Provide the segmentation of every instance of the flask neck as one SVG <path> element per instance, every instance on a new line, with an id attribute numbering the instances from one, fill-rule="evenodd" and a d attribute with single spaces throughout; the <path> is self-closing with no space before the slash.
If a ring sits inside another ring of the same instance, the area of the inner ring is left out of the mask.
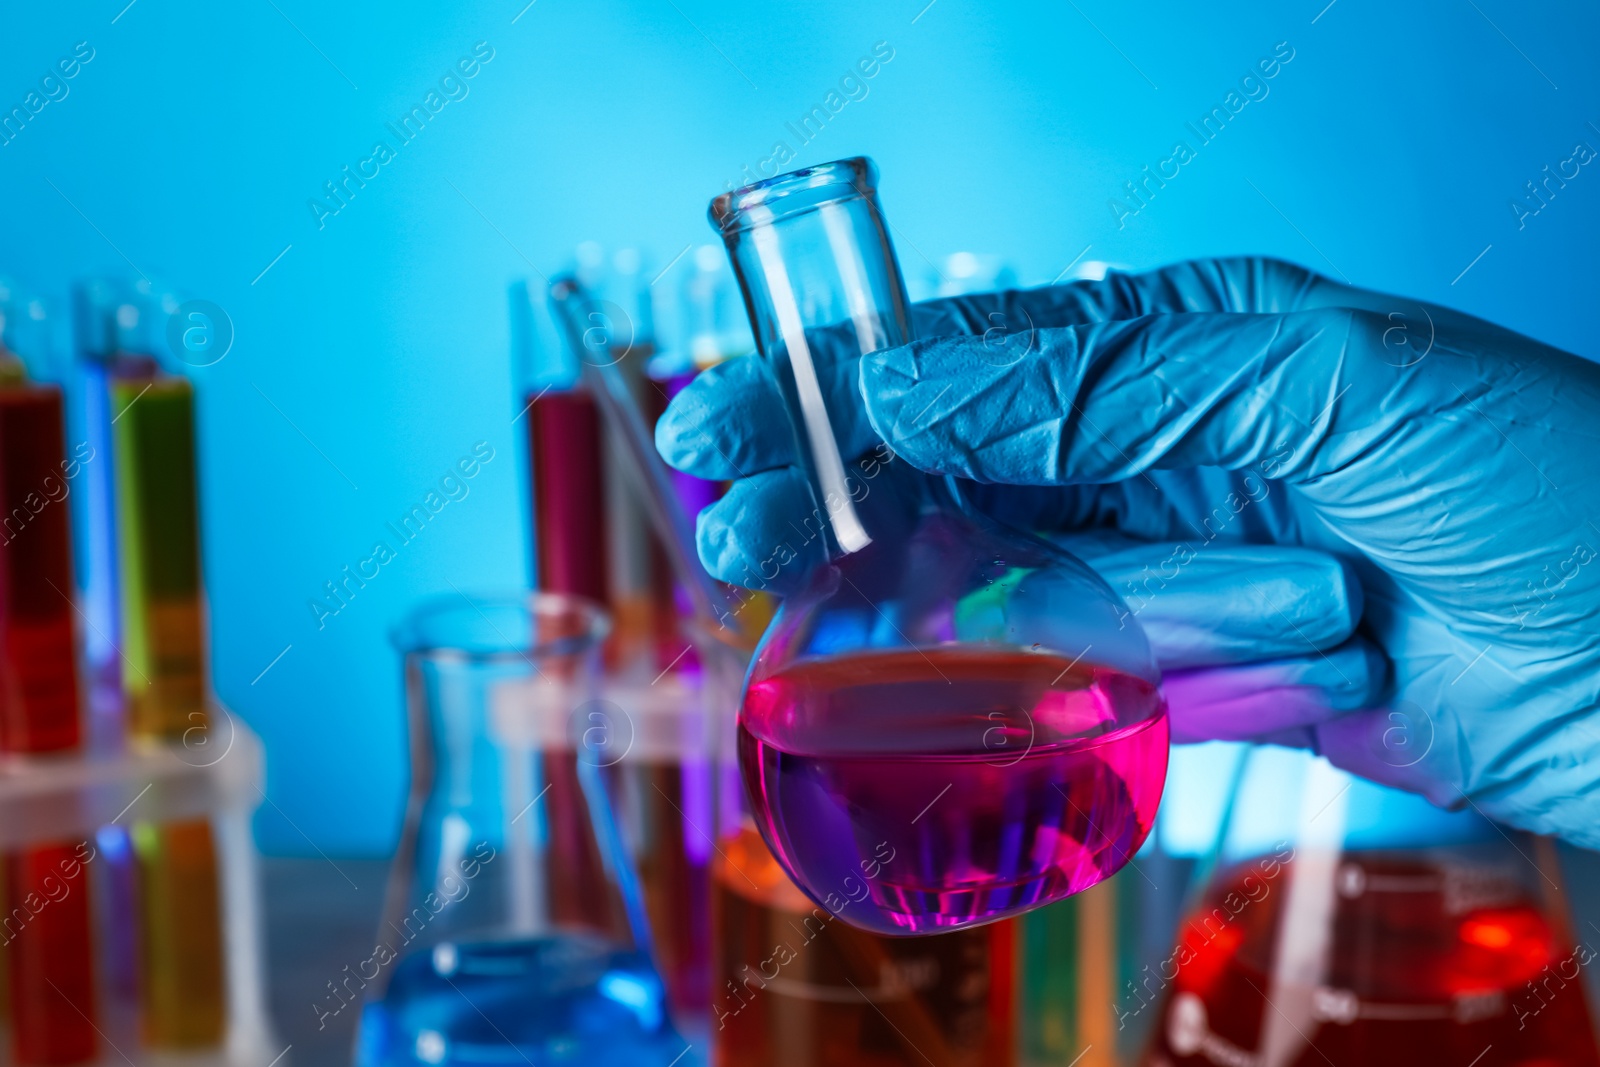
<path id="1" fill-rule="evenodd" d="M 921 503 L 923 478 L 896 478 L 895 493 L 879 493 L 876 484 L 895 457 L 868 429 L 856 395 L 856 376 L 861 355 L 908 343 L 913 338 L 905 289 L 876 195 L 872 166 L 866 160 L 852 160 L 782 176 L 715 201 L 711 214 L 723 234 L 745 301 L 757 347 L 783 399 L 794 437 L 794 452 L 812 493 L 811 515 L 826 543 L 829 559 L 858 552 L 887 534 L 881 502 L 866 506 L 868 496 L 895 496 L 893 512 L 903 517 L 906 503 Z M 912 488 L 918 500 L 907 501 L 906 488 Z"/>

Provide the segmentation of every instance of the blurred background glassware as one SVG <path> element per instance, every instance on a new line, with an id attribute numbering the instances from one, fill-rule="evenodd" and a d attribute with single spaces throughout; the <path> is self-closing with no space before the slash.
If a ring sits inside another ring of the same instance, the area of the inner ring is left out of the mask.
<path id="1" fill-rule="evenodd" d="M 1357 779 L 1302 751 L 1263 747 L 1245 750 L 1216 846 L 1202 864 L 1187 920 L 1160 971 L 1157 1025 L 1143 1062 L 1154 1067 L 1238 1062 L 1268 1067 L 1437 1063 L 1591 1065 L 1600 1062 L 1582 971 L 1595 956 L 1594 939 L 1574 930 L 1554 842 L 1492 824 L 1466 800 L 1462 810 L 1446 813 L 1416 796 Z"/>
<path id="2" fill-rule="evenodd" d="M 936 298 L 1002 291 L 1016 287 L 1018 283 L 1016 272 L 1000 255 L 961 250 L 944 257 L 937 264 L 925 261 L 922 268 L 906 278 L 909 297 L 913 303 Z"/>
<path id="3" fill-rule="evenodd" d="M 159 356 L 166 321 L 178 305 L 175 297 L 146 279 L 124 285 L 103 280 L 82 283 L 74 292 L 76 338 L 85 409 L 85 443 L 99 462 L 86 464 L 88 526 L 85 592 L 92 734 L 98 745 L 200 745 L 209 734 L 207 628 L 201 555 L 196 396 L 192 382 Z M 169 825 L 136 821 L 126 831 L 126 846 L 107 850 L 133 864 L 144 935 L 138 945 L 147 1042 L 170 1048 L 204 1047 L 220 1040 L 225 1028 L 225 992 L 216 844 L 205 819 Z"/>
<path id="4" fill-rule="evenodd" d="M 5 908 L 12 1053 L 18 1063 L 83 1063 L 110 1047 L 249 1062 L 271 1042 L 263 1016 L 248 817 L 260 779 L 260 753 L 254 737 L 208 697 L 202 632 L 193 438 L 186 380 L 145 406 L 119 423 L 117 446 L 71 437 L 60 382 L 30 380 L 28 369 L 58 375 L 44 303 L 0 284 L 5 346 L 0 353 L 0 488 L 6 527 L 0 535 L 0 751 L 9 754 L 0 782 L 0 824 L 6 844 Z M 120 500 L 131 510 L 114 523 L 108 510 L 85 532 L 129 574 L 124 648 L 113 671 L 80 678 L 73 529 L 91 471 L 110 489 L 109 465 L 122 452 Z M 133 300 L 165 308 L 149 286 L 121 292 L 107 283 L 97 288 L 101 337 L 127 336 L 139 316 Z"/>
<path id="5" fill-rule="evenodd" d="M 38 366 L 47 335 L 40 329 L 44 307 L 7 283 L 0 284 L 0 514 L 5 528 L 0 533 L 0 754 L 58 755 L 81 751 L 84 739 L 81 693 L 77 671 L 72 542 L 68 511 L 62 502 L 68 469 L 62 389 L 57 383 L 32 381 L 22 353 Z M 0 856 L 0 915 L 4 915 L 5 978 L 10 1056 L 21 1064 L 88 1061 L 99 1051 L 96 1019 L 103 1018 L 95 981 L 92 895 L 86 878 L 76 877 L 87 854 L 70 838 L 32 842 Z M 68 893 L 59 895 L 67 871 L 76 872 Z"/>
<path id="6" fill-rule="evenodd" d="M 644 256 L 636 249 L 624 248 L 608 258 L 597 241 L 579 245 L 572 276 L 585 286 L 586 307 L 578 344 L 552 344 L 539 301 L 525 280 L 511 286 L 512 340 L 519 395 L 517 420 L 527 417 L 529 503 L 533 536 L 535 585 L 540 589 L 584 595 L 605 605 L 614 622 L 606 651 L 607 676 L 651 679 L 682 645 L 677 640 L 672 577 L 641 500 L 625 470 L 629 462 L 618 430 L 601 417 L 585 367 L 601 366 L 619 376 L 632 405 L 652 411 L 664 405 L 663 384 L 650 377 L 657 352 L 651 291 L 644 273 Z"/>
<path id="7" fill-rule="evenodd" d="M 740 713 L 741 760 L 756 822 L 777 859 L 813 901 L 824 901 L 843 880 L 870 871 L 870 904 L 849 910 L 848 921 L 885 934 L 913 934 L 1004 918 L 1082 890 L 1120 869 L 1141 845 L 1154 820 L 1165 771 L 1168 727 L 1148 644 L 1104 581 L 1061 549 L 988 519 L 965 506 L 954 481 L 919 474 L 861 437 L 859 413 L 828 408 L 835 377 L 849 398 L 854 357 L 912 341 L 910 313 L 869 161 L 857 158 L 796 171 L 715 198 L 709 214 L 729 251 L 759 350 L 790 415 L 796 461 L 811 489 L 805 537 L 822 539 L 828 557 L 781 606 L 752 664 Z"/>
<path id="8" fill-rule="evenodd" d="M 689 258 L 679 288 L 679 342 L 675 351 L 682 363 L 704 370 L 726 359 L 753 352 L 754 345 L 737 286 L 724 252 L 715 243 L 696 246 Z"/>
<path id="9" fill-rule="evenodd" d="M 1132 861 L 1116 874 L 1082 892 L 1017 918 L 1017 1063 L 1023 1067 L 1049 1067 L 1076 1062 L 1076 1067 L 1110 1067 L 1135 1063 L 1143 1053 L 1156 1012 L 1145 1010 L 1139 991 L 1169 953 L 1192 860 L 1172 854 L 1163 838 L 1161 821 Z M 1162 812 L 1182 800 L 1170 777 Z"/>
<path id="10" fill-rule="evenodd" d="M 361 1064 L 470 1063 L 519 1055 L 534 1063 L 668 1064 L 686 1048 L 668 1020 L 664 987 L 651 960 L 649 922 L 601 775 L 605 746 L 594 734 L 598 661 L 608 622 L 598 605 L 571 596 L 535 594 L 492 598 L 447 597 L 419 607 L 394 634 L 404 659 L 413 766 L 405 824 L 390 878 L 374 957 L 357 968 L 365 1001 L 357 1055 Z"/>
<path id="11" fill-rule="evenodd" d="M 573 301 L 553 303 L 563 316 L 577 315 L 566 352 L 580 368 L 579 380 L 561 391 L 539 390 L 530 405 L 530 498 L 536 545 L 536 585 L 547 591 L 569 587 L 575 570 L 592 576 L 587 584 L 611 610 L 628 604 L 636 626 L 611 637 L 585 737 L 594 743 L 603 781 L 611 792 L 625 846 L 638 869 L 642 901 L 652 927 L 656 957 L 676 1025 L 687 1036 L 704 1033 L 708 1001 L 709 851 L 710 772 L 697 657 L 677 629 L 681 614 L 695 611 L 695 599 L 673 568 L 675 553 L 663 547 L 661 527 L 651 525 L 674 492 L 656 463 L 655 477 L 637 478 L 639 429 L 662 384 L 641 375 L 649 350 L 614 343 L 631 320 L 618 304 L 594 300 L 570 277 L 557 284 Z M 618 583 L 608 578 L 629 573 L 635 579 Z"/>
<path id="12" fill-rule="evenodd" d="M 638 872 L 642 902 L 650 921 L 657 964 L 664 980 L 673 1019 L 686 1037 L 702 1038 L 707 1029 L 710 994 L 710 862 L 712 854 L 712 770 L 699 660 L 693 659 L 689 666 L 663 670 L 654 684 L 608 684 L 589 714 L 587 728 L 612 798 L 622 840 Z"/>
<path id="13" fill-rule="evenodd" d="M 605 605 L 610 595 L 607 517 L 601 420 L 594 396 L 580 384 L 576 362 L 546 334 L 542 294 L 537 300 L 526 281 L 518 281 L 509 288 L 510 321 L 516 384 L 517 421 L 525 420 L 529 526 L 532 536 L 531 570 L 539 590 L 581 597 Z"/>

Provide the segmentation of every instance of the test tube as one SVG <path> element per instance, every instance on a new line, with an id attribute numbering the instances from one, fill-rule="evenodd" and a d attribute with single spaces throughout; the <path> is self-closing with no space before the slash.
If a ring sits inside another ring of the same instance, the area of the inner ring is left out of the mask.
<path id="1" fill-rule="evenodd" d="M 600 418 L 595 401 L 587 392 L 577 389 L 550 389 L 528 401 L 530 473 L 532 478 L 537 583 L 540 590 L 583 596 L 603 604 L 608 598 L 605 522 Z"/>
<path id="2" fill-rule="evenodd" d="M 20 928 L 6 930 L 7 983 L 10 995 L 12 1055 L 17 1065 L 72 1064 L 93 1060 L 98 1050 L 97 1017 L 90 894 L 79 844 L 63 842 L 23 849 L 5 856 L 6 916 Z M 19 914 L 29 916 L 25 923 L 15 919 Z"/>
<path id="3" fill-rule="evenodd" d="M 114 462 L 123 679 L 129 737 L 167 743 L 203 738 L 208 727 L 201 592 L 193 387 L 186 379 L 161 373 L 153 359 L 139 359 L 125 340 L 108 380 Z M 196 1048 L 219 1044 L 224 1033 L 226 1001 L 216 860 L 209 821 L 204 819 L 166 824 L 134 823 L 131 835 L 140 891 L 141 1027 L 146 1044 L 162 1048 Z M 123 338 L 137 337 L 141 308 L 125 303 L 117 312 Z"/>
<path id="4" fill-rule="evenodd" d="M 533 399 L 528 406 L 530 466 L 532 476 L 538 587 L 541 591 L 584 596 L 598 603 L 606 602 L 604 520 L 599 487 L 602 477 L 599 413 L 591 396 L 576 390 L 550 391 Z M 541 752 L 542 773 L 548 785 L 546 806 L 551 863 L 567 875 L 552 884 L 551 914 L 556 923 L 606 928 L 608 903 L 601 857 L 591 846 L 592 836 L 582 821 L 584 808 L 575 750 L 563 748 Z"/>
<path id="5" fill-rule="evenodd" d="M 68 463 L 65 453 L 62 393 L 55 385 L 28 384 L 19 359 L 0 342 L 0 588 L 0 751 L 37 755 L 72 751 L 82 743 L 74 642 L 70 524 L 63 491 Z M 64 1064 L 92 1060 L 98 1051 L 90 895 L 87 879 L 79 878 L 83 855 L 77 842 L 34 844 L 3 856 L 0 939 L 5 955 L 12 1057 L 17 1064 Z"/>
<path id="6" fill-rule="evenodd" d="M 116 323 L 118 292 L 110 282 L 93 279 L 74 286 L 72 293 L 73 336 L 83 398 L 84 442 L 90 461 L 83 472 L 81 517 L 83 610 L 87 624 L 84 636 L 92 712 L 109 723 L 108 732 L 121 736 L 122 663 L 119 657 L 121 619 L 118 604 L 116 513 L 111 451 L 112 415 L 109 383 L 118 354 Z"/>
<path id="7" fill-rule="evenodd" d="M 0 473 L 4 480 L 4 512 L 0 516 L 0 549 L 6 560 L 4 643 L 5 653 L 0 666 L 0 748 L 18 752 L 38 753 L 76 749 L 81 739 L 73 633 L 71 544 L 67 505 L 58 496 L 66 487 L 62 392 L 58 387 L 16 383 L 0 386 Z"/>
<path id="8" fill-rule="evenodd" d="M 542 591 L 583 597 L 603 605 L 609 600 L 601 420 L 593 396 L 572 384 L 572 376 L 555 367 L 536 367 L 534 304 L 525 283 L 516 283 L 510 289 L 513 355 L 523 392 L 521 409 L 526 420 L 536 586 Z M 610 920 L 604 868 L 583 820 L 584 805 L 575 752 L 563 747 L 540 752 L 540 772 L 549 787 L 544 795 L 550 864 L 565 874 L 551 883 L 550 917 L 556 924 L 605 929 Z"/>
<path id="9" fill-rule="evenodd" d="M 145 1043 L 160 1048 L 203 1048 L 220 1043 L 226 1023 L 224 971 L 220 939 L 221 917 L 215 848 L 209 821 L 198 820 L 164 824 L 134 823 L 132 837 L 139 873 L 142 928 L 142 1030 Z"/>
<path id="10" fill-rule="evenodd" d="M 516 421 L 525 419 L 535 585 L 541 590 L 579 596 L 604 604 L 608 591 L 605 543 L 604 473 L 600 465 L 601 422 L 593 396 L 576 385 L 576 370 L 561 363 L 559 350 L 539 344 L 541 295 L 536 301 L 526 281 L 516 281 L 508 290 L 513 371 L 518 389 Z"/>
<path id="11" fill-rule="evenodd" d="M 630 673 L 652 676 L 666 664 L 658 662 L 662 621 L 655 589 L 664 561 L 649 524 L 648 513 L 625 469 L 628 462 L 621 427 L 606 425 L 602 431 L 610 563 L 609 604 L 613 613 L 615 653 L 610 664 L 613 677 Z M 643 271 L 643 258 L 637 249 L 621 248 L 612 259 L 613 270 L 602 291 L 609 297 L 599 305 L 604 327 L 594 335 L 597 348 L 577 353 L 579 358 L 616 364 L 636 404 L 646 406 L 649 387 L 647 368 L 656 350 L 652 304 Z"/>
<path id="12" fill-rule="evenodd" d="M 207 724 L 204 690 L 192 386 L 186 379 L 151 373 L 119 376 L 111 382 L 111 398 L 119 419 L 114 431 L 121 544 L 124 677 L 129 730 L 134 736 L 180 739 L 192 728 L 203 731 Z"/>

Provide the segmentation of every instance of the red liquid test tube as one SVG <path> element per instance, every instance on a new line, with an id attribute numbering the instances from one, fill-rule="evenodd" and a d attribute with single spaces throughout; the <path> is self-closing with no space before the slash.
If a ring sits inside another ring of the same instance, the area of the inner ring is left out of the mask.
<path id="1" fill-rule="evenodd" d="M 64 843 L 29 847 L 4 857 L 8 923 L 6 951 L 10 1000 L 13 1062 L 19 1065 L 61 1065 L 92 1061 L 98 1050 L 94 1025 L 95 997 L 90 905 L 87 875 L 80 860 L 86 854 L 83 845 Z"/>
<path id="2" fill-rule="evenodd" d="M 583 596 L 603 604 L 610 601 L 606 561 L 607 535 L 604 508 L 604 476 L 601 460 L 601 424 L 596 402 L 585 390 L 550 391 L 531 398 L 528 409 L 529 451 L 536 544 L 537 583 L 541 590 Z"/>
<path id="3" fill-rule="evenodd" d="M 62 393 L 58 387 L 22 384 L 0 387 L 0 751 L 31 754 L 65 752 L 81 744 L 81 724 L 73 635 L 73 589 Z M 70 841 L 25 847 L 5 856 L 4 926 L 13 1060 L 19 1065 L 80 1063 L 93 1059 L 98 1051 L 89 885 L 82 868 L 83 846 Z"/>
<path id="4" fill-rule="evenodd" d="M 73 631 L 71 548 L 61 393 L 55 386 L 19 385 L 0 388 L 0 560 L 0 750 L 24 753 L 56 752 L 76 748 L 81 741 Z"/>

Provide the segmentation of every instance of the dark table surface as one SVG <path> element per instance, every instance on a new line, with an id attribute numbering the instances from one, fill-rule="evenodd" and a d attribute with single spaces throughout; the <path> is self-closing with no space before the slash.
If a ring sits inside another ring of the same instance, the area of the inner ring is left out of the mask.
<path id="1" fill-rule="evenodd" d="M 344 979 L 346 965 L 353 969 L 371 955 L 389 863 L 385 860 L 267 857 L 261 861 L 262 897 L 265 914 L 264 946 L 268 973 L 269 1008 L 280 1045 L 290 1049 L 276 1067 L 349 1067 L 359 1004 L 328 1014 L 335 1003 L 328 985 Z"/>

